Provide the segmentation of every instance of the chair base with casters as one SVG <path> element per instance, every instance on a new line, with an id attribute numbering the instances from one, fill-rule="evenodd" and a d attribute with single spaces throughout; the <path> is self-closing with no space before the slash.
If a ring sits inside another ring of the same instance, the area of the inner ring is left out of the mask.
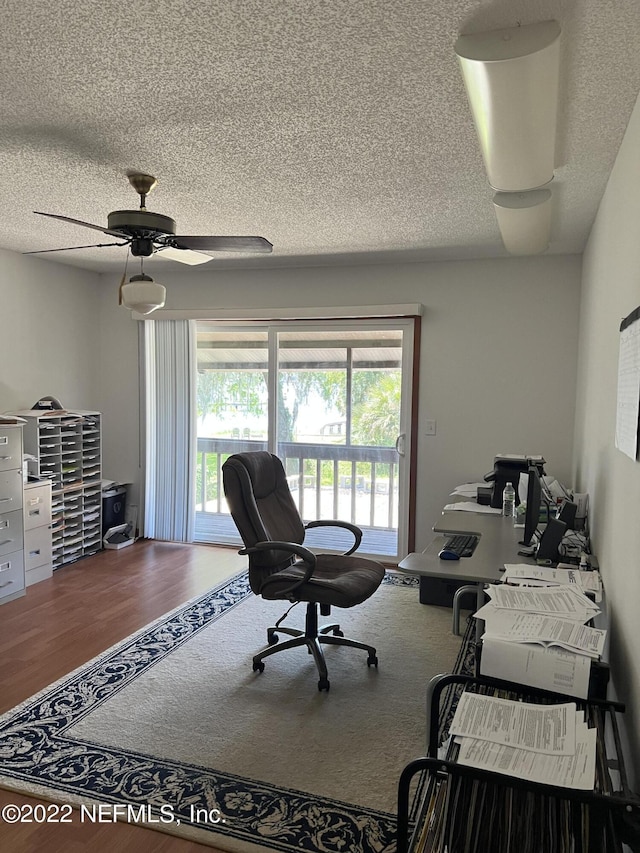
<path id="1" fill-rule="evenodd" d="M 329 690 L 330 684 L 322 644 L 347 646 L 364 650 L 368 652 L 367 665 L 378 667 L 377 650 L 370 645 L 346 638 L 337 623 L 333 623 L 318 627 L 318 605 L 314 602 L 307 602 L 305 631 L 281 626 L 272 627 L 267 630 L 267 640 L 272 647 L 264 650 L 253 657 L 253 671 L 262 673 L 265 667 L 264 659 L 278 652 L 297 647 L 306 646 L 309 653 L 313 655 L 319 674 L 318 691 Z M 293 637 L 280 643 L 277 631 Z M 320 614 L 328 616 L 330 607 L 320 606 Z"/>
<path id="2" fill-rule="evenodd" d="M 303 522 L 293 499 L 281 459 L 265 450 L 230 455 L 222 467 L 224 491 L 231 514 L 245 545 L 239 552 L 249 557 L 249 580 L 252 591 L 267 600 L 307 603 L 305 631 L 279 627 L 284 617 L 266 631 L 269 647 L 253 656 L 253 671 L 262 673 L 266 658 L 280 651 L 304 646 L 313 657 L 319 674 L 318 690 L 330 690 L 323 645 L 343 645 L 367 651 L 367 666 L 378 666 L 377 650 L 368 644 L 345 638 L 337 623 L 318 627 L 318 613 L 329 617 L 332 606 L 345 609 L 360 605 L 375 592 L 383 580 L 386 568 L 376 561 L 353 555 L 362 540 L 362 530 L 352 523 L 333 519 Z M 306 529 L 329 526 L 344 528 L 353 534 L 354 544 L 343 554 L 315 554 L 303 545 Z M 278 642 L 278 631 L 292 638 Z"/>

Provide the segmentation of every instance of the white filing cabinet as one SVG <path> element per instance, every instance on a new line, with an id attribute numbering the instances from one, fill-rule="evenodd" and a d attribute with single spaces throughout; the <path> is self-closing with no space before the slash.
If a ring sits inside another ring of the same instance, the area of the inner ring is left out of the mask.
<path id="1" fill-rule="evenodd" d="M 52 566 L 51 493 L 51 480 L 28 482 L 24 484 L 24 546 L 25 578 L 27 587 L 33 584 L 51 577 L 53 572 Z"/>
<path id="2" fill-rule="evenodd" d="M 23 546 L 24 540 L 23 513 L 23 429 L 21 425 L 0 424 L 0 605 L 25 594 L 25 576 Z"/>

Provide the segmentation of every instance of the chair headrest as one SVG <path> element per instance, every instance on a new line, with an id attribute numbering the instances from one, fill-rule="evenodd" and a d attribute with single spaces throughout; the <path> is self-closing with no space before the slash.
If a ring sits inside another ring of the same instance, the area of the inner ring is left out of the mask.
<path id="1" fill-rule="evenodd" d="M 250 479 L 254 497 L 258 500 L 268 496 L 278 488 L 286 478 L 281 461 L 278 457 L 266 451 L 254 451 L 256 452 L 234 454 L 224 464 L 242 465 L 246 470 Z"/>
<path id="2" fill-rule="evenodd" d="M 304 538 L 304 527 L 292 497 L 281 460 L 267 451 L 250 452 L 234 454 L 227 458 L 222 467 L 224 491 L 231 514 L 245 545 L 249 547 L 260 541 L 279 540 L 301 544 Z M 250 555 L 250 580 L 254 589 L 254 569 L 276 570 L 292 563 L 294 559 L 290 552 L 266 550 Z"/>

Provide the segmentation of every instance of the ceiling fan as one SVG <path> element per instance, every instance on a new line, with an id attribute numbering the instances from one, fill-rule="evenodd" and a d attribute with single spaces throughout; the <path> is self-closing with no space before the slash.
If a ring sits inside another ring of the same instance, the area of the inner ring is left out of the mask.
<path id="1" fill-rule="evenodd" d="M 129 246 L 132 256 L 143 258 L 162 251 L 164 256 L 183 263 L 192 264 L 203 263 L 211 259 L 208 252 L 228 252 L 271 253 L 273 246 L 266 238 L 258 236 L 184 236 L 175 234 L 176 222 L 169 217 L 146 210 L 146 198 L 157 182 L 156 177 L 138 172 L 129 172 L 127 178 L 140 197 L 140 206 L 138 210 L 119 210 L 108 213 L 108 224 L 106 228 L 65 216 L 38 211 L 34 213 L 89 228 L 117 238 L 119 242 L 95 244 L 29 252 L 24 254 L 38 254 L 75 249 L 114 246 Z"/>

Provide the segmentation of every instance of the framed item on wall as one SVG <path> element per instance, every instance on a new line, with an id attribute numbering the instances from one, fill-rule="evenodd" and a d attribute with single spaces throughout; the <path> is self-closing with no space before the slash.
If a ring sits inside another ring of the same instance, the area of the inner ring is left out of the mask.
<path id="1" fill-rule="evenodd" d="M 620 322 L 620 346 L 618 372 L 617 408 L 615 442 L 616 447 L 635 461 L 638 455 L 638 443 L 640 404 L 640 306 Z"/>

